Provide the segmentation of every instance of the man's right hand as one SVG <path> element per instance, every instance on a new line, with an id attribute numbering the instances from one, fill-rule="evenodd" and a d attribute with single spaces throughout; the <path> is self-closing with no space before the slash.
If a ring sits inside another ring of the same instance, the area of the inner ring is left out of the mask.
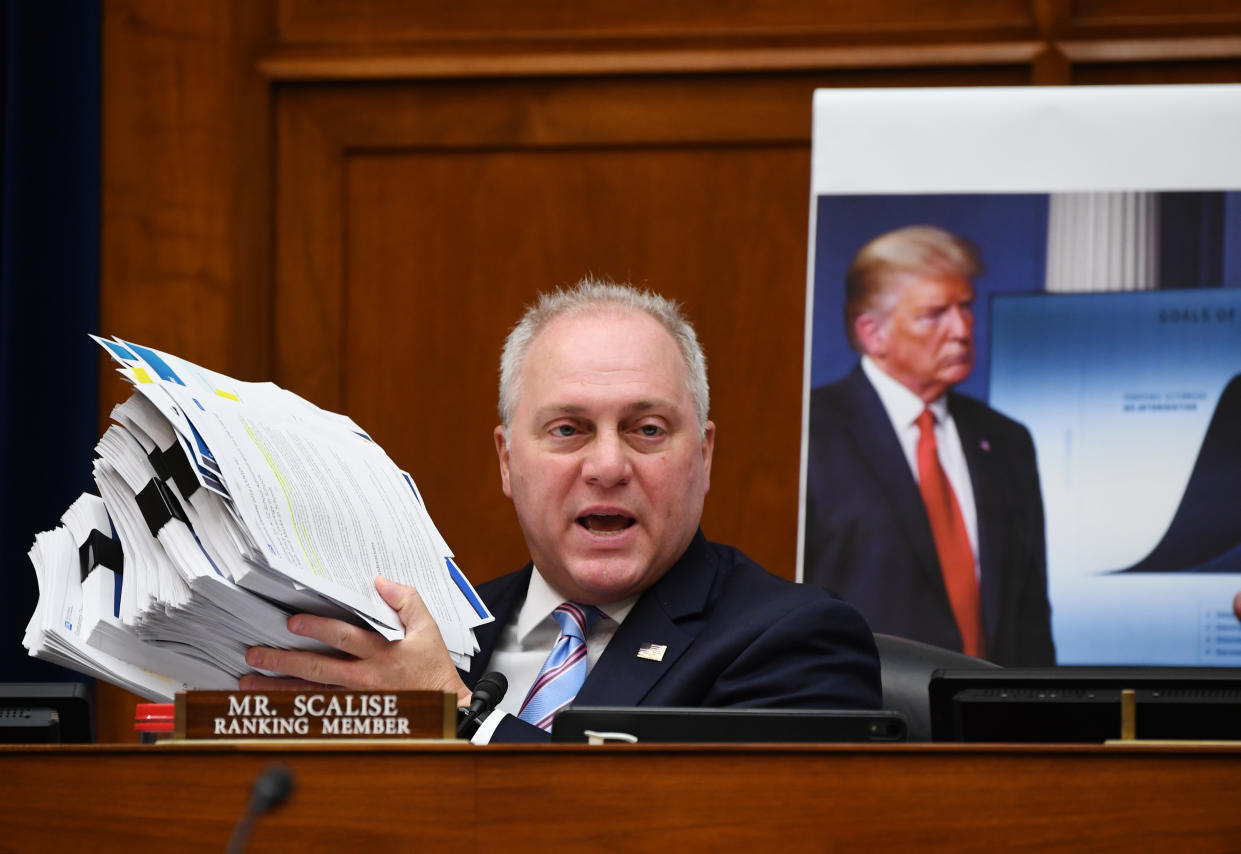
<path id="1" fill-rule="evenodd" d="M 243 690 L 296 688 L 311 685 L 328 685 L 368 691 L 397 690 L 433 690 L 457 694 L 458 705 L 469 706 L 471 693 L 460 678 L 443 641 L 437 625 L 415 589 L 377 576 L 375 585 L 382 598 L 398 613 L 405 629 L 405 637 L 398 641 L 389 641 L 377 633 L 335 619 L 305 614 L 293 615 L 287 623 L 292 633 L 318 640 L 345 653 L 345 658 L 307 651 L 254 647 L 247 652 L 246 662 L 253 667 L 284 674 L 292 678 L 269 677 L 256 674 L 244 675 L 238 683 Z"/>

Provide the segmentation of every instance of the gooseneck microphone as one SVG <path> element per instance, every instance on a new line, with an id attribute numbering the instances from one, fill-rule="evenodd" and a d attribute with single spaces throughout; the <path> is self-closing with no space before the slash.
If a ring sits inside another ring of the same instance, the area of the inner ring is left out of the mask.
<path id="1" fill-rule="evenodd" d="M 255 781 L 247 808 L 235 826 L 227 850 L 229 854 L 240 854 L 244 849 L 250 833 L 256 820 L 263 815 L 285 802 L 293 791 L 294 785 L 294 776 L 289 768 L 279 765 L 273 765 L 264 771 Z"/>
<path id="2" fill-rule="evenodd" d="M 507 691 L 508 685 L 506 677 L 501 672 L 489 672 L 480 678 L 473 691 L 470 706 L 463 710 L 463 716 L 458 724 L 457 733 L 458 738 L 467 738 L 472 735 L 482 721 L 502 699 Z"/>

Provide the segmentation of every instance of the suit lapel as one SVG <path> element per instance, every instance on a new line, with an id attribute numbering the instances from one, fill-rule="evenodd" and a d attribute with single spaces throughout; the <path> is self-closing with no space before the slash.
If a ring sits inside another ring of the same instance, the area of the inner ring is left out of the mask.
<path id="1" fill-rule="evenodd" d="M 523 570 L 487 583 L 479 589 L 479 593 L 490 609 L 495 620 L 475 629 L 475 636 L 480 648 L 471 658 L 471 668 L 465 681 L 472 687 L 484 673 L 503 629 L 513 617 L 514 612 L 524 600 L 532 572 L 532 564 L 528 564 Z"/>
<path id="2" fill-rule="evenodd" d="M 944 585 L 924 504 L 902 448 L 880 399 L 859 364 L 849 376 L 845 385 L 846 425 L 864 463 L 872 472 L 887 500 L 897 522 L 897 526 L 917 556 L 919 564 L 933 590 Z"/>
<path id="3" fill-rule="evenodd" d="M 698 633 L 681 621 L 704 610 L 717 572 L 713 551 L 699 530 L 686 552 L 660 580 L 642 595 L 620 626 L 574 700 L 579 705 L 637 706 L 650 690 L 692 644 Z M 637 655 L 645 645 L 663 646 L 662 657 L 659 661 Z"/>
<path id="4" fill-rule="evenodd" d="M 957 395 L 950 395 L 948 403 L 960 438 L 972 485 L 977 518 L 980 577 L 980 593 L 985 636 L 989 639 L 996 636 L 1002 595 L 1003 537 L 1002 499 L 1003 473 L 1000 469 L 1000 461 L 992 448 L 992 439 L 977 420 L 970 418 L 968 410 Z"/>

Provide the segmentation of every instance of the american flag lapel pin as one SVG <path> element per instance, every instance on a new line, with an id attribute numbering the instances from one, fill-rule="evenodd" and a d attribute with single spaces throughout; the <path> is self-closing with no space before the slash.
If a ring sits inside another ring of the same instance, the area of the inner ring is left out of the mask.
<path id="1" fill-rule="evenodd" d="M 980 441 L 979 445 L 982 451 L 988 454 L 991 450 L 991 446 L 989 441 L 985 439 Z"/>
<path id="2" fill-rule="evenodd" d="M 648 643 L 641 645 L 637 653 L 637 658 L 649 660 L 658 662 L 662 660 L 667 648 L 665 644 Z"/>

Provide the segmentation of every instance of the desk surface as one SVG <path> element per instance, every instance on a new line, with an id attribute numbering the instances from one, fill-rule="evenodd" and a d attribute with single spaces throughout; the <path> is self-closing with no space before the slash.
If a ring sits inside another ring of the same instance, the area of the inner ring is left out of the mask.
<path id="1" fill-rule="evenodd" d="M 444 743 L 168 744 L 137 746 L 0 747 L 0 851 L 90 850 L 95 851 L 223 851 L 256 776 L 276 761 L 291 768 L 297 783 L 288 803 L 257 823 L 247 851 L 547 851 L 566 844 L 578 850 L 652 851 L 753 850 L 811 851 L 1068 849 L 1098 851 L 1236 851 L 1241 849 L 1241 745 L 992 746 L 988 745 L 504 746 L 479 747 Z"/>

